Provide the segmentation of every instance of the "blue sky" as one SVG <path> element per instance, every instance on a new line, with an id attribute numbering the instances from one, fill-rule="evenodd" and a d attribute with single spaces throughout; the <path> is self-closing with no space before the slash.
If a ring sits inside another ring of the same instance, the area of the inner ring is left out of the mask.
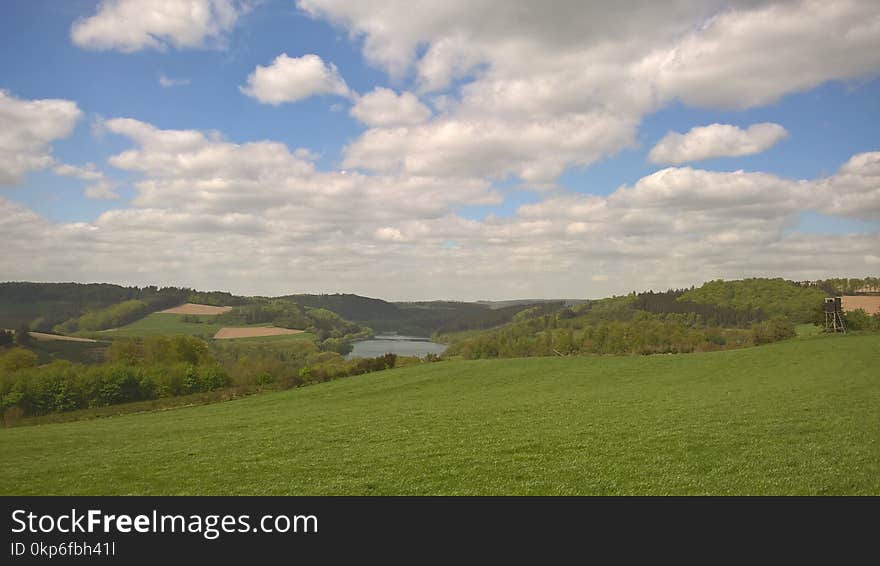
<path id="1" fill-rule="evenodd" d="M 828 178 L 827 206 L 820 200 L 791 205 L 792 198 L 767 203 L 780 207 L 778 225 L 761 228 L 781 239 L 773 245 L 792 244 L 792 238 L 861 236 L 860 247 L 877 242 L 876 181 L 836 175 L 842 165 L 855 156 L 880 151 L 876 124 L 880 122 L 880 63 L 865 53 L 866 43 L 827 45 L 829 60 L 793 64 L 767 51 L 768 63 L 753 73 L 779 73 L 779 84 L 754 82 L 767 93 L 755 93 L 747 83 L 755 78 L 747 62 L 723 79 L 694 79 L 693 68 L 680 81 L 668 64 L 650 76 L 657 76 L 653 98 L 636 95 L 623 113 L 615 101 L 631 92 L 615 90 L 631 79 L 635 90 L 643 66 L 637 60 L 614 63 L 633 66 L 633 73 L 600 85 L 584 78 L 584 102 L 552 92 L 538 109 L 512 85 L 532 85 L 536 90 L 562 72 L 576 83 L 579 66 L 559 69 L 553 58 L 591 52 L 588 37 L 583 45 L 553 44 L 538 23 L 480 31 L 480 17 L 463 10 L 448 16 L 454 34 L 430 17 L 433 4 L 426 3 L 427 16 L 397 12 L 380 2 L 348 6 L 315 1 L 236 2 L 235 0 L 193 0 L 194 6 L 211 6 L 214 1 L 236 10 L 235 23 L 195 39 L 175 36 L 174 26 L 132 32 L 159 39 L 162 49 L 118 43 L 115 35 L 75 42 L 74 23 L 113 17 L 111 11 L 123 5 L 142 9 L 168 10 L 167 4 L 151 0 L 34 0 L 4 4 L 0 18 L 0 89 L 20 102 L 51 99 L 70 101 L 82 112 L 69 135 L 55 136 L 45 149 L 55 165 L 94 166 L 113 183 L 119 199 L 86 198 L 87 181 L 57 174 L 52 166 L 30 167 L 17 181 L 0 188 L 0 197 L 55 229 L 71 229 L 72 223 L 108 231 L 109 212 L 139 214 L 147 208 L 154 212 L 167 204 L 147 203 L 143 182 L 170 183 L 171 172 L 110 163 L 127 150 L 146 160 L 151 150 L 111 123 L 116 118 L 131 118 L 161 131 L 219 132 L 219 139 L 240 147 L 251 142 L 280 142 L 291 152 L 304 147 L 313 153 L 307 199 L 292 192 L 273 195 L 274 208 L 297 207 L 304 218 L 337 218 L 337 213 L 304 203 L 345 175 L 362 175 L 358 198 L 374 192 L 370 184 L 431 183 L 435 207 L 425 205 L 415 212 L 396 205 L 419 199 L 395 196 L 387 202 L 371 201 L 377 216 L 363 220 L 363 225 L 338 229 L 322 221 L 313 238 L 327 246 L 331 264 L 354 271 L 343 280 L 356 283 L 371 275 L 356 260 L 364 254 L 341 243 L 372 234 L 404 263 L 411 252 L 472 261 L 487 253 L 500 234 L 518 230 L 523 205 L 547 209 L 561 201 L 569 210 L 585 194 L 606 198 L 611 206 L 620 187 L 631 187 L 668 166 L 734 175 L 738 171 L 816 184 Z M 669 133 L 723 123 L 744 130 L 753 124 L 776 123 L 787 135 L 749 154 L 652 164 L 649 151 Z M 287 78 L 310 96 L 279 92 L 288 101 L 274 104 L 241 90 L 259 66 L 271 68 L 276 57 L 285 52 L 298 65 L 307 53 L 316 55 L 350 92 L 348 96 L 324 94 L 303 75 Z M 725 42 L 724 18 L 749 20 L 751 8 L 722 5 L 712 14 L 724 17 L 705 27 L 707 18 L 693 20 L 698 33 L 678 31 L 674 16 L 653 26 L 637 58 L 716 35 Z M 357 119 L 351 113 L 375 88 L 389 88 L 397 96 L 412 93 L 414 104 L 431 116 L 405 119 L 402 98 L 389 100 L 400 105 L 400 122 L 379 123 L 380 118 Z M 204 192 L 199 202 L 173 192 L 165 210 L 228 218 L 253 213 L 262 222 L 272 218 L 271 208 L 255 212 L 251 204 L 213 208 L 218 200 Z M 597 253 L 593 264 L 618 275 L 581 275 L 597 293 L 656 282 L 625 278 L 625 265 L 609 268 L 614 252 Z M 790 7 L 795 33 L 782 50 L 807 61 L 814 42 L 809 19 L 827 17 L 801 7 Z M 600 220 L 573 217 L 564 209 L 543 219 L 549 226 L 569 227 L 544 243 L 552 249 L 579 248 L 572 237 Z M 755 230 L 746 213 L 739 226 L 688 232 L 689 238 L 712 241 Z M 565 124 L 607 115 L 613 125 L 591 140 Z M 541 291 L 572 294 L 575 285 L 507 284 L 504 296 Z M 506 52 L 512 36 L 534 51 L 535 65 L 514 65 Z M 561 124 L 549 143 L 516 138 L 534 125 Z M 840 264 L 855 274 L 876 268 L 874 255 L 856 252 L 850 264 Z M 330 275 L 311 272 L 299 289 L 337 287 Z M 202 283 L 199 277 L 170 266 L 165 283 Z M 416 285 L 389 288 L 386 295 L 424 298 Z M 199 180 L 181 172 L 177 188 L 228 174 L 202 172 Z M 14 270 L 30 278 L 65 278 L 64 271 Z M 475 149 L 463 151 L 448 133 L 466 130 Z M 512 257 L 530 253 L 522 242 L 507 241 L 505 250 Z M 755 102 L 739 105 L 725 102 L 728 91 Z M 766 267 L 737 265 L 736 273 L 765 273 Z M 840 25 L 858 26 L 865 16 L 854 13 Z M 860 53 L 844 69 L 832 59 Z M 689 269 L 669 274 L 670 285 L 679 284 Z M 137 280 L 137 274 L 107 272 L 106 277 Z M 452 64 L 439 46 L 456 45 Z M 584 73 L 602 63 L 585 55 Z M 814 268 L 789 268 L 792 276 L 816 272 Z M 753 44 L 770 40 L 755 26 Z M 378 293 L 384 283 L 351 290 Z M 267 288 L 282 290 L 283 273 Z M 673 224 L 682 211 L 664 209 Z M 494 91 L 498 105 L 477 94 Z M 167 87 L 160 84 L 160 76 L 181 83 Z M 615 18 L 605 13 L 585 14 L 584 18 Z M 544 263 L 533 263 L 523 273 L 534 273 Z M 856 4 L 853 10 L 871 10 L 871 3 Z M 705 275 L 724 275 L 721 264 Z M 559 258 L 558 266 L 571 265 L 572 257 Z M 789 10 L 771 5 L 754 10 Z M 240 204 L 250 202 L 239 187 Z M 513 277 L 502 267 L 497 278 Z M 845 192 L 847 202 L 830 202 Z M 526 9 L 539 9 L 538 3 L 525 2 Z M 504 3 L 496 5 L 503 22 Z M 254 173 L 252 180 L 274 175 Z"/>

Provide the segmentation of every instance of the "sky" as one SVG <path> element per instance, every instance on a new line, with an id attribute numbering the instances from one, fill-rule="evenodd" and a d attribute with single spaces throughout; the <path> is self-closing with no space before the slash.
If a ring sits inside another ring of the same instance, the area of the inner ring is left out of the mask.
<path id="1" fill-rule="evenodd" d="M 796 280 L 880 275 L 880 5 L 875 1 L 649 1 L 609 2 L 501 0 L 33 0 L 2 3 L 0 16 L 0 280 L 106 282 L 128 285 L 171 285 L 265 295 L 348 292 L 394 300 L 552 298 L 591 298 L 651 289 L 680 288 L 719 278 L 780 277 Z"/>

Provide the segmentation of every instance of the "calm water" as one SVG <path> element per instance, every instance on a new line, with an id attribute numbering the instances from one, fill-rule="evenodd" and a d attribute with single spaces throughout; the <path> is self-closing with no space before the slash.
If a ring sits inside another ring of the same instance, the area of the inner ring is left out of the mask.
<path id="1" fill-rule="evenodd" d="M 378 335 L 374 339 L 354 342 L 352 352 L 347 355 L 346 359 L 357 357 L 365 358 L 382 356 L 387 353 L 391 353 L 401 356 L 414 356 L 423 357 L 430 353 L 438 355 L 445 351 L 446 345 L 435 343 L 423 338 L 398 335 Z"/>

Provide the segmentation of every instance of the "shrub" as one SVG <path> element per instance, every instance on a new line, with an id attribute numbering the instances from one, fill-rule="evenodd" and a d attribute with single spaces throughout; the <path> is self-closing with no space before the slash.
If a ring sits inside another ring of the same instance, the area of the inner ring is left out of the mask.
<path id="1" fill-rule="evenodd" d="M 858 309 L 846 313 L 846 321 L 848 329 L 851 330 L 880 331 L 880 314 L 876 314 L 872 316 L 868 315 L 864 309 Z"/>
<path id="2" fill-rule="evenodd" d="M 794 326 L 786 317 L 778 316 L 763 322 L 752 325 L 751 332 L 753 343 L 757 345 L 769 343 L 787 339 L 794 337 L 796 333 Z"/>
<path id="3" fill-rule="evenodd" d="M 18 347 L 10 350 L 0 355 L 0 372 L 12 372 L 26 368 L 35 367 L 38 362 L 38 357 L 33 351 Z"/>
<path id="4" fill-rule="evenodd" d="M 227 386 L 231 384 L 231 379 L 219 365 L 211 365 L 207 366 L 203 366 L 199 368 L 199 379 L 202 391 L 212 391 Z"/>
<path id="5" fill-rule="evenodd" d="M 271 373 L 263 372 L 256 376 L 255 383 L 258 385 L 265 385 L 272 384 L 275 380 Z"/>

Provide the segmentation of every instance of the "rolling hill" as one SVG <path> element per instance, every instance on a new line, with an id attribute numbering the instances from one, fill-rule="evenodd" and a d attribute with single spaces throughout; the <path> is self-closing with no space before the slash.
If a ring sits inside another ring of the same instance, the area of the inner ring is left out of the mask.
<path id="1" fill-rule="evenodd" d="M 5 494 L 756 494 L 880 494 L 880 371 L 880 334 L 802 338 L 756 348 L 686 355 L 567 357 L 444 362 L 374 373 L 307 387 L 206 406 L 85 421 L 0 430 L 0 491 Z"/>

